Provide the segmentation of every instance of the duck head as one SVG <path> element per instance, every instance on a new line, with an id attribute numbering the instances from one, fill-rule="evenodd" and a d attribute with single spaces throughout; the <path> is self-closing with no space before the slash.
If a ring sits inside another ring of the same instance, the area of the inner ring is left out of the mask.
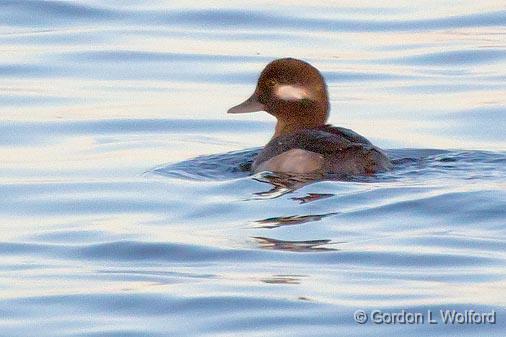
<path id="1" fill-rule="evenodd" d="M 297 59 L 290 58 L 276 59 L 267 65 L 259 77 L 256 89 L 252 96 L 242 103 L 229 109 L 227 113 L 242 113 L 258 111 L 265 111 L 277 118 L 275 133 L 273 138 L 307 128 L 314 128 L 325 124 L 328 117 L 329 107 L 327 88 L 323 77 L 317 69 L 308 63 Z"/>

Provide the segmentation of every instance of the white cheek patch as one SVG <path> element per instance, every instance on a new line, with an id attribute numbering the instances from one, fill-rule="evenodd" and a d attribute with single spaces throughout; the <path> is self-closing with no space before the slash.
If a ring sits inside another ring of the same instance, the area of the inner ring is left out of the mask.
<path id="1" fill-rule="evenodd" d="M 279 85 L 275 90 L 275 95 L 279 98 L 283 100 L 287 100 L 291 101 L 300 100 L 305 98 L 309 98 L 311 97 L 310 93 L 308 89 L 300 86 L 284 85 Z"/>

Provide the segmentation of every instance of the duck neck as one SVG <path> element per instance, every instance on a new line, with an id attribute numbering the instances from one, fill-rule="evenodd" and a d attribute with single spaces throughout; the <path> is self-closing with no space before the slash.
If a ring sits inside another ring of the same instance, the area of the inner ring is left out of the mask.
<path id="1" fill-rule="evenodd" d="M 273 139 L 283 135 L 294 133 L 306 129 L 310 129 L 319 127 L 325 124 L 327 119 L 327 109 L 323 109 L 320 111 L 306 111 L 299 114 L 295 113 L 287 114 L 277 115 L 277 123 L 275 128 L 275 132 L 272 138 Z"/>
<path id="2" fill-rule="evenodd" d="M 306 123 L 302 124 L 299 122 L 292 122 L 284 120 L 278 120 L 275 128 L 275 132 L 272 138 L 276 138 L 280 136 L 288 134 L 295 133 L 304 129 L 316 128 L 322 124 L 316 124 L 316 123 L 311 125 Z"/>

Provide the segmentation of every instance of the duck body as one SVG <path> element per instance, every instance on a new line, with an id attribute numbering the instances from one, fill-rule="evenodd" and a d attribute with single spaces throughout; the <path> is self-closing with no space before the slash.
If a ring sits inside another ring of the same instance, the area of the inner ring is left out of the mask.
<path id="1" fill-rule="evenodd" d="M 389 170 L 393 166 L 385 153 L 362 136 L 351 130 L 326 124 L 330 108 L 328 100 L 327 88 L 323 77 L 318 70 L 306 62 L 291 58 L 276 60 L 267 65 L 261 74 L 255 91 L 252 96 L 242 103 L 230 109 L 228 113 L 243 113 L 263 110 L 277 118 L 274 136 L 254 160 L 251 169 L 253 173 L 264 171 L 283 173 L 305 174 L 309 173 L 328 174 L 343 176 L 372 174 Z"/>
<path id="2" fill-rule="evenodd" d="M 298 174 L 315 173 L 339 175 L 345 176 L 354 175 L 367 175 L 386 171 L 390 169 L 392 165 L 385 153 L 362 136 L 349 129 L 327 125 L 317 128 L 306 129 L 293 133 L 279 136 L 273 139 L 266 145 L 253 162 L 251 170 L 255 173 L 263 171 L 294 173 Z"/>

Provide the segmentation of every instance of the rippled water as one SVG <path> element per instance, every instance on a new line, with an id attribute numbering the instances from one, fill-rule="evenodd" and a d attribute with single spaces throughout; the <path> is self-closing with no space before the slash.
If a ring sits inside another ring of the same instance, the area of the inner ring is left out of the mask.
<path id="1" fill-rule="evenodd" d="M 0 336 L 286 336 L 433 335 L 504 336 L 506 323 L 506 121 L 506 12 L 501 1 L 436 1 L 393 3 L 367 1 L 254 3 L 246 5 L 242 2 L 88 1 L 0 1 Z M 286 55 L 304 59 L 319 67 L 328 81 L 332 108 L 331 123 L 357 130 L 388 151 L 395 163 L 394 171 L 373 177 L 309 183 L 297 178 L 264 173 L 252 176 L 243 170 L 272 133 L 273 121 L 266 113 L 232 116 L 224 112 L 248 96 L 262 67 L 272 59 Z M 421 312 L 450 309 L 497 313 L 497 324 L 357 324 L 352 317 L 356 309 Z"/>

